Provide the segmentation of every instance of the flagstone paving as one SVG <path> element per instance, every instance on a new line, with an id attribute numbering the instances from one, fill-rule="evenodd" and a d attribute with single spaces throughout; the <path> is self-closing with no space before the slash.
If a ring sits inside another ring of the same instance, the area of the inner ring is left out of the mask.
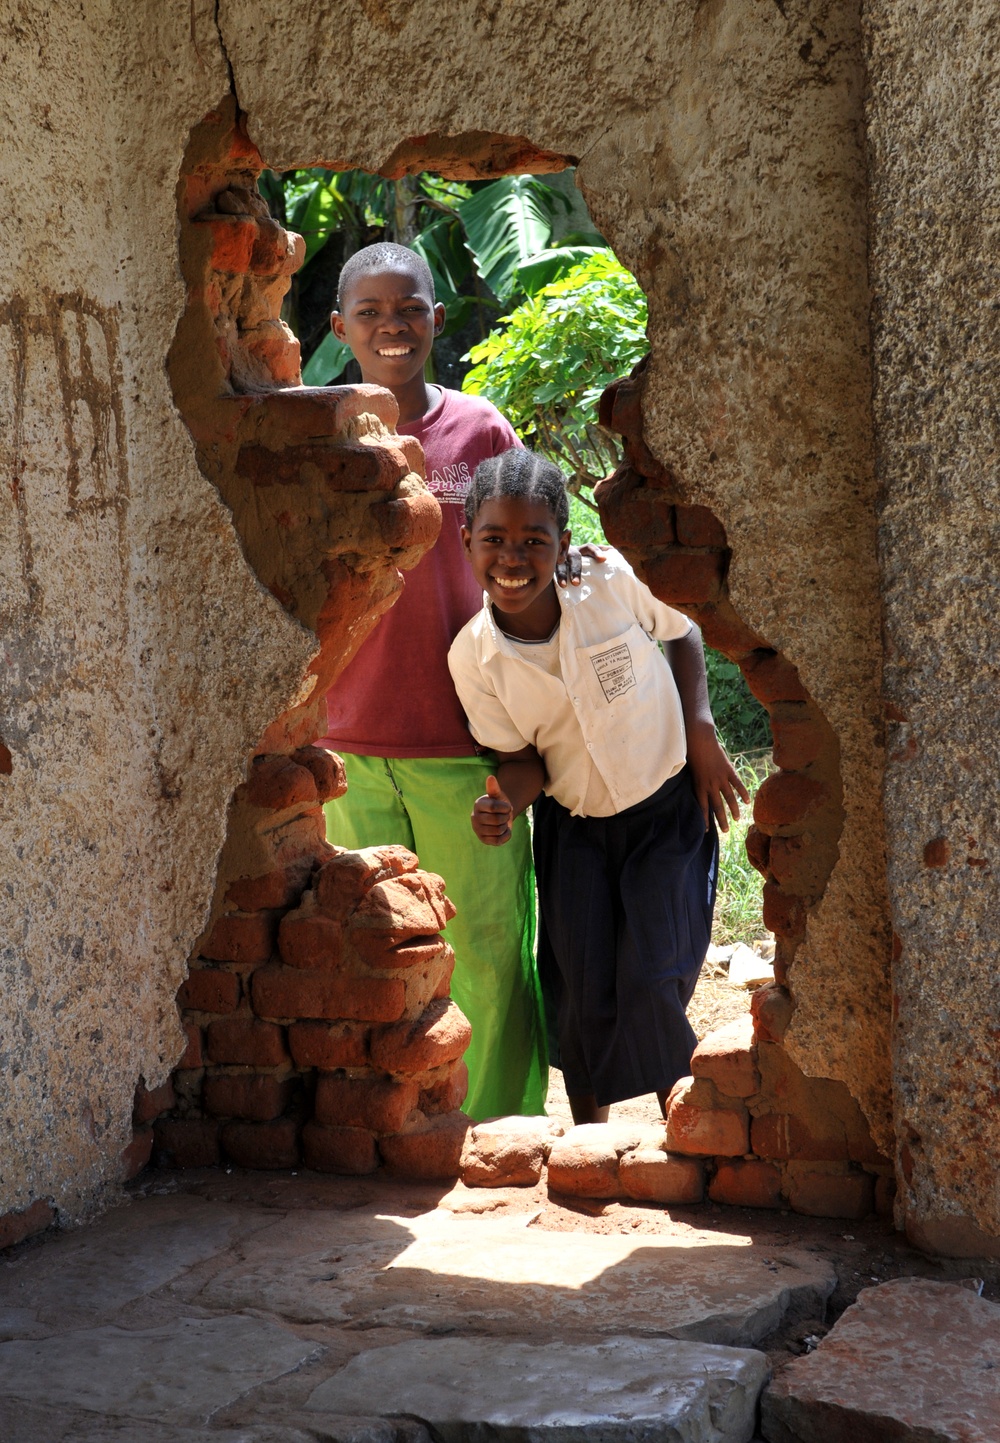
<path id="1" fill-rule="evenodd" d="M 29 1241 L 0 1255 L 0 1438 L 3 1443 L 636 1443 L 751 1443 L 771 1359 L 781 1359 L 774 1339 L 821 1336 L 830 1292 L 846 1301 L 843 1250 L 862 1246 L 838 1224 L 730 1210 L 562 1203 L 539 1188 L 495 1190 L 299 1175 L 209 1172 L 145 1175 L 132 1200 L 87 1227 Z M 870 1271 L 894 1241 L 874 1223 L 856 1262 Z M 790 1402 L 772 1426 L 788 1428 Z"/>

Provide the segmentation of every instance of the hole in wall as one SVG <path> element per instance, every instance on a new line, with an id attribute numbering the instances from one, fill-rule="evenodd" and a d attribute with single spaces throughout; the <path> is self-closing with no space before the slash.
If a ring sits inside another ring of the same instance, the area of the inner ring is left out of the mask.
<path id="1" fill-rule="evenodd" d="M 414 454 L 385 428 L 393 414 L 368 388 L 353 386 L 298 392 L 298 348 L 280 323 L 279 310 L 304 251 L 271 216 L 256 186 L 263 164 L 231 108 L 222 107 L 193 133 L 181 189 L 181 253 L 189 300 L 169 360 L 176 401 L 194 438 L 200 465 L 227 501 L 248 560 L 265 585 L 322 642 L 310 696 L 267 729 L 247 780 L 234 799 L 210 924 L 182 996 L 190 1047 L 177 1073 L 166 1156 L 201 1163 L 226 1155 L 250 1166 L 294 1166 L 317 1104 L 317 1078 L 370 1064 L 373 1029 L 351 1026 L 352 1010 L 374 1004 L 330 1000 L 338 991 L 299 955 L 297 970 L 274 951 L 284 909 L 296 906 L 327 863 L 320 806 L 340 789 L 342 778 L 312 743 L 322 731 L 321 695 L 395 597 L 400 566 L 426 545 L 435 528 L 405 487 Z M 762 786 L 747 847 L 764 878 L 765 923 L 777 934 L 776 974 L 783 983 L 835 860 L 841 817 L 837 741 L 786 661 L 738 618 L 727 597 L 728 539 L 716 516 L 687 499 L 682 481 L 650 455 L 642 430 L 643 367 L 605 394 L 602 423 L 623 438 L 624 459 L 599 490 L 608 538 L 625 551 L 656 594 L 696 619 L 710 645 L 738 665 L 771 718 L 778 772 Z M 479 136 L 412 141 L 400 174 L 423 165 L 457 181 L 538 168 L 544 175 L 564 171 L 569 157 L 534 156 L 527 142 Z M 402 1137 L 414 1104 L 431 1123 L 417 1144 L 440 1143 L 461 1087 L 456 1058 L 447 1060 L 447 1076 L 423 1077 L 393 1098 L 383 1119 L 391 1135 Z M 788 1018 L 787 996 L 759 996 L 758 1024 L 770 1041 L 778 1041 Z M 359 1135 L 373 1132 L 354 1116 L 341 1120 L 354 1161 L 333 1170 L 364 1171 L 376 1156 Z M 354 901 L 395 878 L 396 858 L 374 865 Z M 447 987 L 427 974 L 414 994 L 423 1009 L 444 1001 Z M 330 911 L 298 919 L 331 940 L 337 921 Z M 428 893 L 422 898 L 440 927 L 440 907 Z M 263 813 L 283 815 L 280 826 L 262 826 Z M 327 1123 L 337 1112 L 326 1088 Z M 340 543 L 329 544 L 335 515 Z"/>

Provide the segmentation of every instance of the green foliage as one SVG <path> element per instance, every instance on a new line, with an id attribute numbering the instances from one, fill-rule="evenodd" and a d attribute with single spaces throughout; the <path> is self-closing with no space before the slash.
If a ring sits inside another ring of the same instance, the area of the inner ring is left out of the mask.
<path id="1" fill-rule="evenodd" d="M 710 700 L 717 729 L 730 756 L 767 752 L 771 746 L 771 736 L 768 715 L 765 708 L 751 695 L 739 666 L 710 647 L 706 647 L 705 652 Z"/>
<path id="2" fill-rule="evenodd" d="M 629 372 L 646 353 L 646 300 L 638 284 L 608 248 L 590 248 L 582 261 L 573 259 L 566 271 L 544 284 L 507 315 L 482 343 L 472 348 L 469 356 L 475 364 L 462 385 L 465 391 L 486 396 L 506 416 L 525 443 L 555 461 L 565 471 L 570 492 L 580 497 L 617 464 L 618 452 L 614 438 L 596 423 L 599 395 L 611 381 Z M 545 263 L 555 263 L 560 251 L 549 251 Z M 536 273 L 541 256 L 530 264 Z"/>
<path id="3" fill-rule="evenodd" d="M 567 208 L 566 198 L 530 174 L 503 177 L 474 193 L 457 207 L 465 233 L 467 247 L 473 256 L 477 273 L 491 292 L 504 304 L 520 290 L 517 281 L 517 270 L 547 247 L 552 233 L 552 222 L 557 210 Z"/>
<path id="4" fill-rule="evenodd" d="M 459 183 L 424 173 L 392 181 L 360 171 L 338 173 L 315 166 L 279 174 L 264 172 L 258 184 L 276 218 L 306 238 L 306 261 L 294 280 L 283 314 L 303 344 L 305 384 L 328 384 L 339 376 L 351 354 L 327 333 L 326 320 L 333 303 L 332 274 L 328 259 L 331 245 L 340 249 L 335 271 L 350 254 L 380 238 L 410 245 L 430 265 L 437 297 L 447 308 L 446 336 L 461 331 L 477 308 L 495 314 L 503 303 L 513 305 L 590 253 L 603 241 L 592 229 L 567 234 L 557 248 L 550 249 L 555 231 L 575 218 L 574 203 L 563 191 L 531 175 L 507 176 L 494 181 Z M 304 307 L 319 318 L 302 325 L 303 296 L 320 284 L 327 304 Z"/>
<path id="5" fill-rule="evenodd" d="M 767 935 L 762 916 L 762 893 L 763 879 L 749 861 L 746 850 L 746 835 L 752 820 L 753 799 L 767 773 L 766 762 L 736 755 L 734 763 L 751 796 L 750 807 L 741 807 L 741 819 L 731 822 L 728 833 L 720 833 L 719 877 L 713 928 L 713 943 L 724 946 L 741 941 L 748 944 Z"/>

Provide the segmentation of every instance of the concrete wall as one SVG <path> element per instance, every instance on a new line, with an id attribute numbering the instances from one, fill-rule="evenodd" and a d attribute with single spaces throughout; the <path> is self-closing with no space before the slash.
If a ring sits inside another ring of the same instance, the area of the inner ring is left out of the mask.
<path id="1" fill-rule="evenodd" d="M 733 554 L 729 593 L 743 620 L 791 661 L 840 740 L 845 816 L 839 859 L 791 974 L 796 1010 L 786 1042 L 810 1073 L 846 1080 L 883 1140 L 889 1128 L 887 930 L 881 805 L 880 625 L 868 357 L 862 47 L 854 5 L 742 0 L 618 5 L 612 30 L 602 3 L 441 5 L 440 0 L 343 0 L 293 9 L 265 0 L 173 7 L 110 3 L 20 24 L 6 81 L 13 138 L 2 159 L 12 191 L 2 257 L 5 295 L 21 297 L 31 323 L 2 329 L 16 425 L 4 438 L 3 528 L 4 607 L 12 608 L 0 727 L 13 769 L 0 777 L 6 823 L 3 1053 L 15 1079 L 0 1185 L 0 1213 L 48 1196 L 73 1216 L 118 1178 L 133 1083 L 161 1081 L 182 1049 L 173 998 L 210 901 L 227 800 L 265 723 L 293 701 L 312 642 L 253 581 L 224 508 L 196 467 L 162 370 L 184 300 L 177 265 L 174 187 L 190 129 L 234 87 L 252 138 L 270 163 L 377 167 L 491 163 L 490 134 L 513 138 L 492 157 L 504 169 L 532 150 L 575 159 L 595 217 L 650 295 L 652 356 L 645 438 L 691 502 L 710 506 L 724 523 Z M 67 305 L 46 310 L 47 296 L 77 296 L 95 311 L 103 390 L 67 339 Z M 71 446 L 108 463 L 71 487 Z"/>
<path id="2" fill-rule="evenodd" d="M 1000 121 L 994 56 L 1000 41 L 1000 16 L 991 4 L 872 2 L 866 6 L 872 89 L 870 108 L 872 257 L 882 583 L 885 609 L 886 697 L 889 743 L 886 795 L 895 962 L 895 1098 L 905 1218 L 913 1235 L 933 1248 L 975 1254 L 987 1246 L 981 1233 L 1000 1234 L 997 1172 L 1000 1011 L 996 954 L 1000 909 L 995 873 L 1000 826 L 997 680 L 1000 662 L 996 615 L 996 558 L 1000 544 L 998 491 L 1000 348 L 997 337 Z"/>

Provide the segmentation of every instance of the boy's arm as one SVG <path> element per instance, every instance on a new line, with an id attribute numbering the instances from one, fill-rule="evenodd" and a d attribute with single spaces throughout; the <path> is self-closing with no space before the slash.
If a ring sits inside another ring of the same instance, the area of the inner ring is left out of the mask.
<path id="1" fill-rule="evenodd" d="M 667 642 L 669 661 L 682 703 L 687 741 L 687 755 L 695 783 L 696 793 L 708 827 L 710 807 L 722 831 L 728 831 L 727 806 L 735 820 L 741 816 L 737 795 L 748 805 L 750 799 L 748 792 L 718 741 L 709 701 L 703 644 L 699 628 L 692 623 L 691 630 L 684 636 Z"/>
<path id="2" fill-rule="evenodd" d="M 535 801 L 543 788 L 545 777 L 544 766 L 540 756 L 532 745 L 513 753 L 497 753 L 498 764 L 496 774 L 487 778 L 487 792 L 476 800 L 471 817 L 473 829 L 484 844 L 499 846 L 510 840 L 513 820 Z"/>

